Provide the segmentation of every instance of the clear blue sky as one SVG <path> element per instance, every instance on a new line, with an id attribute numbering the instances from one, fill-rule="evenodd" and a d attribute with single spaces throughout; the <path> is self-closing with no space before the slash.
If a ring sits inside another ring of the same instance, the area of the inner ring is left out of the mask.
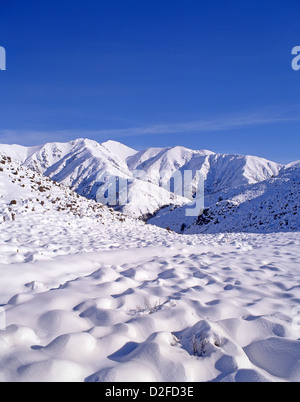
<path id="1" fill-rule="evenodd" d="M 79 137 L 87 137 L 100 141 L 115 139 L 138 149 L 151 146 L 167 146 L 182 145 L 196 149 L 204 148 L 219 152 L 254 154 L 284 163 L 300 159 L 300 73 L 292 70 L 292 48 L 300 45 L 300 5 L 299 0 L 75 0 L 0 0 L 0 46 L 5 47 L 7 54 L 7 71 L 0 71 L 0 143 L 16 143 L 31 145 L 51 141 L 66 141 Z"/>

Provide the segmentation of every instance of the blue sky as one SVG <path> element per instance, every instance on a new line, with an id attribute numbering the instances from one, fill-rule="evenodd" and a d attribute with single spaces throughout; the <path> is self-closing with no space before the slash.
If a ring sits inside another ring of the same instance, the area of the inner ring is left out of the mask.
<path id="1" fill-rule="evenodd" d="M 5 47 L 7 55 L 7 71 L 0 71 L 0 143 L 38 144 L 50 141 L 66 141 L 79 137 L 87 137 L 101 142 L 111 138 L 138 149 L 153 146 L 168 146 L 181 145 L 196 149 L 208 149 L 218 152 L 253 154 L 284 163 L 299 159 L 300 139 L 300 73 L 292 70 L 292 48 L 300 45 L 299 1 L 255 0 L 105 0 L 0 0 L 0 46 Z"/>

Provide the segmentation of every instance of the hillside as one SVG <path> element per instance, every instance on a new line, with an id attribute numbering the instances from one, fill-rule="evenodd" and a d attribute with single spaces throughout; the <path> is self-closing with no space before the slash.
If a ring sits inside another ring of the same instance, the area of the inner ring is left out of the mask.
<path id="1" fill-rule="evenodd" d="M 300 162 L 283 167 L 278 176 L 256 184 L 246 185 L 220 192 L 205 198 L 205 209 L 202 215 L 197 218 L 187 218 L 185 215 L 185 207 L 179 208 L 166 208 L 160 211 L 149 223 L 162 227 L 168 227 L 178 232 L 182 232 L 187 234 L 200 233 L 239 232 L 258 232 L 300 231 L 300 225 L 299 209 L 300 189 Z"/>
<path id="2" fill-rule="evenodd" d="M 14 162 L 8 157 L 0 155 L 0 185 L 1 189 L 0 196 L 0 211 L 2 220 L 13 220 L 12 215 L 16 219 L 18 215 L 27 214 L 31 212 L 36 212 L 45 213 L 50 211 L 53 213 L 58 212 L 70 215 L 76 218 L 82 218 L 87 217 L 95 220 L 101 224 L 115 219 L 132 220 L 92 200 L 89 200 L 75 193 L 69 188 L 46 177 Z"/>
<path id="3" fill-rule="evenodd" d="M 6 231 L 12 231 L 18 234 L 11 245 L 2 245 L 2 257 L 0 263 L 5 263 L 7 258 L 17 261 L 24 261 L 29 259 L 44 258 L 48 255 L 57 255 L 75 247 L 68 244 L 76 239 L 78 251 L 90 248 L 83 242 L 82 232 L 88 231 L 90 227 L 97 228 L 97 236 L 102 235 L 104 240 L 111 231 L 121 232 L 134 225 L 137 229 L 145 226 L 141 221 L 135 220 L 98 203 L 77 194 L 67 187 L 14 162 L 11 158 L 0 154 L 0 223 L 6 224 L 2 227 L 2 236 L 5 236 Z M 40 239 L 35 245 L 31 244 L 31 238 L 35 237 L 36 231 L 35 226 L 41 226 L 41 222 L 44 229 L 40 233 Z M 26 246 L 21 246 L 22 238 L 28 238 Z M 37 252 L 29 251 L 36 248 Z M 101 239 L 98 246 L 101 247 Z M 44 232 L 46 237 L 42 238 Z"/>

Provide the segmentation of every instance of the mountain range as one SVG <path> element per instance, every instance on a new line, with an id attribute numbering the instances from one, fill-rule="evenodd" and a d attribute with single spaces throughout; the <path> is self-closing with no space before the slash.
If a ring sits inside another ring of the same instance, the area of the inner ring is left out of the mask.
<path id="1" fill-rule="evenodd" d="M 180 207 L 192 202 L 192 196 L 198 187 L 200 181 L 203 177 L 205 181 L 205 201 L 214 199 L 214 195 L 228 191 L 240 191 L 238 189 L 264 182 L 278 176 L 285 166 L 259 157 L 234 154 L 221 154 L 206 150 L 193 150 L 183 147 L 151 148 L 141 151 L 137 151 L 118 142 L 112 141 L 101 143 L 86 139 L 78 139 L 67 143 L 48 143 L 40 146 L 28 147 L 16 145 L 0 145 L 1 153 L 10 157 L 21 165 L 50 178 L 54 181 L 68 187 L 80 195 L 95 200 L 102 187 L 110 180 L 118 177 L 128 182 L 127 194 L 128 202 L 124 205 L 115 205 L 115 209 L 127 215 L 147 221 L 162 210 L 166 213 L 167 207 L 175 208 Z M 172 176 L 187 171 L 192 171 L 191 195 L 181 194 L 174 194 L 170 185 Z M 105 180 L 99 181 L 99 174 L 103 179 L 105 175 Z"/>

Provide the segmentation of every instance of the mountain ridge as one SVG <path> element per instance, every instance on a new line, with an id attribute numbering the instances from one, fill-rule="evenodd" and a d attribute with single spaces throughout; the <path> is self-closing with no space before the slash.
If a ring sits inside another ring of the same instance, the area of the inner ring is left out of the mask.
<path id="1" fill-rule="evenodd" d="M 194 150 L 180 146 L 161 148 L 148 148 L 141 151 L 137 151 L 118 142 L 112 140 L 101 143 L 84 138 L 80 138 L 66 143 L 55 142 L 33 147 L 25 147 L 17 145 L 0 145 L 1 152 L 11 157 L 22 165 L 31 169 L 69 187 L 79 194 L 91 199 L 97 199 L 97 192 L 102 189 L 99 185 L 99 173 L 106 175 L 108 179 L 119 177 L 128 181 L 128 204 L 116 207 L 122 212 L 128 215 L 141 218 L 152 216 L 163 207 L 169 205 L 182 206 L 190 201 L 183 194 L 177 195 L 167 190 L 170 181 L 174 174 L 188 170 L 192 171 L 192 192 L 195 192 L 202 177 L 205 179 L 205 194 L 209 195 L 244 185 L 254 184 L 277 176 L 284 166 L 266 159 L 253 156 L 236 154 L 221 154 L 206 150 Z M 136 171 L 144 172 L 142 177 L 137 177 Z"/>

